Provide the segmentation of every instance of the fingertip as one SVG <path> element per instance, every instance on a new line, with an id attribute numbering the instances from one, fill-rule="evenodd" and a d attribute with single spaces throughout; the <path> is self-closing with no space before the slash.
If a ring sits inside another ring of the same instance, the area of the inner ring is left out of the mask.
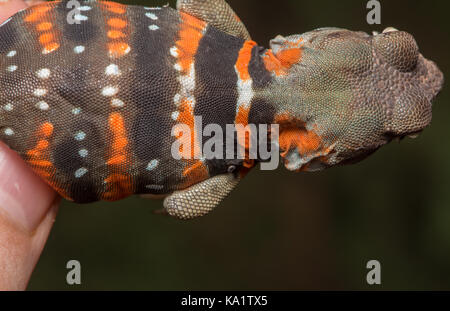
<path id="1" fill-rule="evenodd" d="M 30 232 L 34 231 L 43 220 L 49 209 L 58 197 L 54 191 L 39 177 L 34 173 L 18 155 L 2 143 L 0 143 L 0 213 L 17 226 L 25 230 Z"/>
<path id="2" fill-rule="evenodd" d="M 0 291 L 7 290 L 25 290 L 27 285 L 46 243 L 48 236 L 55 221 L 58 209 L 58 198 L 52 205 L 46 214 L 43 220 L 32 234 L 18 229 L 8 221 L 0 217 Z"/>
<path id="3" fill-rule="evenodd" d="M 1 1 L 0 2 L 0 23 L 4 22 L 5 20 L 13 15 L 20 10 L 27 8 L 27 4 L 24 1 L 20 0 L 3 0 Z"/>

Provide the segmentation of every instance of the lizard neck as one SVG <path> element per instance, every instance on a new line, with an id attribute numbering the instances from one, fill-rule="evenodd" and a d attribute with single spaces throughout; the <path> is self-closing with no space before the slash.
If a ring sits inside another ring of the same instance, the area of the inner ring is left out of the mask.
<path id="1" fill-rule="evenodd" d="M 260 136 L 261 124 L 264 131 L 264 125 L 271 125 L 274 119 L 275 113 L 274 104 L 265 99 L 263 92 L 273 83 L 272 73 L 267 70 L 263 58 L 265 49 L 259 46 L 253 41 L 247 41 L 228 35 L 209 26 L 200 42 L 195 62 L 196 73 L 195 110 L 195 115 L 201 118 L 204 137 L 204 143 L 210 136 L 206 133 L 210 132 L 207 127 L 211 125 L 219 126 L 227 138 L 230 134 L 227 126 L 234 125 L 236 130 L 238 125 L 253 127 L 252 135 Z M 267 135 L 267 126 L 263 134 Z"/>
<path id="2" fill-rule="evenodd" d="M 240 124 L 247 125 L 272 124 L 274 119 L 275 107 L 267 98 L 264 93 L 274 81 L 273 75 L 266 67 L 263 57 L 266 52 L 265 48 L 259 46 L 253 41 L 248 41 L 228 35 L 209 26 L 200 42 L 195 62 L 196 76 L 196 89 L 194 95 L 196 99 L 195 110 L 195 115 L 202 117 L 204 126 L 211 124 L 218 124 L 224 128 L 228 124 Z"/>

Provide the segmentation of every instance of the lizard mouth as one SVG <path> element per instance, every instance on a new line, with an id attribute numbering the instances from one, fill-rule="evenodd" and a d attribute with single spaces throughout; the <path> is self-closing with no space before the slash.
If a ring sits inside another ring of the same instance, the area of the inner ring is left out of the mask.
<path id="1" fill-rule="evenodd" d="M 405 135 L 399 136 L 393 138 L 394 141 L 402 142 L 403 140 L 407 138 L 411 139 L 415 139 L 419 138 L 423 131 L 421 131 L 423 130 L 419 131 Z"/>
<path id="2" fill-rule="evenodd" d="M 416 139 L 421 135 L 422 131 L 418 132 L 407 135 L 407 137 L 412 139 Z"/>

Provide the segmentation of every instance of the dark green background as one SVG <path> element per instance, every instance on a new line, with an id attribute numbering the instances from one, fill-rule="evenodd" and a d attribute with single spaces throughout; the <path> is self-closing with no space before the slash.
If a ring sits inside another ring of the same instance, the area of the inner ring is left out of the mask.
<path id="1" fill-rule="evenodd" d="M 80 206 L 64 202 L 44 252 L 30 283 L 29 289 L 77 289 L 201 290 L 227 290 L 370 289 L 450 289 L 450 158 L 449 91 L 445 89 L 435 103 L 433 124 L 416 140 L 405 139 L 402 143 L 392 143 L 362 163 L 353 166 L 336 168 L 313 174 L 293 174 L 282 168 L 274 172 L 253 171 L 214 214 L 192 222 L 183 222 L 152 214 L 153 210 L 161 207 L 161 202 L 134 198 L 116 203 L 104 203 Z M 442 70 L 450 77 L 449 42 L 449 1 L 382 1 L 382 26 L 371 26 L 366 23 L 366 1 L 229 0 L 247 26 L 254 39 L 264 46 L 278 34 L 286 35 L 305 32 L 318 27 L 333 26 L 369 32 L 391 26 L 410 32 L 415 36 L 424 55 L 437 62 Z M 366 284 L 366 263 L 373 258 L 382 263 L 382 286 L 371 287 Z M 82 267 L 82 286 L 66 286 L 66 262 L 72 259 L 80 260 Z M 166 1 L 138 1 L 147 5 L 163 5 Z M 169 1 L 173 8 L 175 1 Z"/>

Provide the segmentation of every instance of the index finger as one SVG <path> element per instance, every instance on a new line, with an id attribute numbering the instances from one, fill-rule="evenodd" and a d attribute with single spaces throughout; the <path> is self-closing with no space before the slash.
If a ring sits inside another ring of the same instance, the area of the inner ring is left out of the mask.
<path id="1" fill-rule="evenodd" d="M 30 169 L 17 154 L 0 142 L 0 290 L 25 289 L 28 281 L 45 244 L 50 230 L 56 217 L 58 198 L 53 190 L 48 186 L 36 175 Z M 19 10 L 26 8 L 26 4 L 21 0 L 0 0 L 0 25 Z M 0 98 L 0 111 L 3 103 Z"/>

